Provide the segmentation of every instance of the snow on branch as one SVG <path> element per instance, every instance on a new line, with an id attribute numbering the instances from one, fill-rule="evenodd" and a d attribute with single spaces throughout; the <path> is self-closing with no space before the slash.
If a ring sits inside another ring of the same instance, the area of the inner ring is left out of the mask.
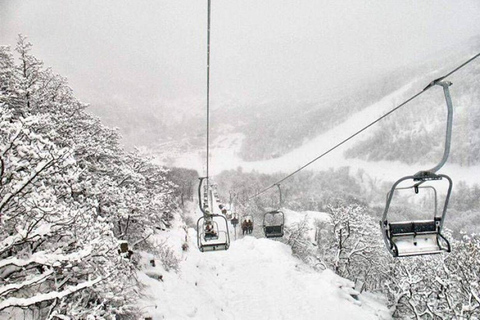
<path id="1" fill-rule="evenodd" d="M 23 308 L 39 303 L 56 299 L 61 299 L 71 294 L 76 292 L 93 286 L 103 280 L 102 278 L 98 278 L 93 280 L 78 284 L 79 285 L 69 287 L 61 292 L 55 291 L 44 294 L 37 295 L 29 298 L 18 298 L 12 297 L 0 302 L 0 311 L 12 307 L 18 307 Z"/>
<path id="2" fill-rule="evenodd" d="M 42 281 L 54 273 L 54 272 L 51 268 L 49 271 L 36 277 L 34 277 L 21 283 L 15 283 L 7 285 L 1 288 L 0 289 L 0 296 L 10 293 L 13 291 L 17 291 L 29 286 L 37 283 Z"/>
<path id="3" fill-rule="evenodd" d="M 0 261 L 0 268 L 12 265 L 18 267 L 23 267 L 31 264 L 36 263 L 44 265 L 57 266 L 62 262 L 73 261 L 78 261 L 90 255 L 92 250 L 89 248 L 80 251 L 65 255 L 61 254 L 46 254 L 43 252 L 38 252 L 34 254 L 28 259 L 23 259 L 13 258 L 5 259 Z"/>

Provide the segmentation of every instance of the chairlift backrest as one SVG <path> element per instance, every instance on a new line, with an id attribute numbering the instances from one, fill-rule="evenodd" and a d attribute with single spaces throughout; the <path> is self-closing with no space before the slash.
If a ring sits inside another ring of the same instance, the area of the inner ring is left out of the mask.
<path id="1" fill-rule="evenodd" d="M 284 216 L 283 212 L 279 210 L 276 210 L 265 213 L 263 225 L 265 237 L 270 238 L 283 237 L 284 233 Z"/>

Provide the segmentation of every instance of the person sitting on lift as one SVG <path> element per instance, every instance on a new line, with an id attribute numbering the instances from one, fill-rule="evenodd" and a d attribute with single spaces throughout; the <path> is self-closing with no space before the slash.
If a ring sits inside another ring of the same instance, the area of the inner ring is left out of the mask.
<path id="1" fill-rule="evenodd" d="M 209 238 L 216 237 L 217 235 L 214 229 L 212 224 L 210 223 L 209 222 L 206 226 L 205 235 L 207 237 L 211 237 Z"/>
<path id="2" fill-rule="evenodd" d="M 241 226 L 242 230 L 242 234 L 244 235 L 247 231 L 248 233 L 248 225 L 247 221 L 243 221 Z"/>
<path id="3" fill-rule="evenodd" d="M 253 229 L 253 222 L 250 220 L 248 220 L 247 223 L 247 233 L 250 234 L 252 233 Z"/>

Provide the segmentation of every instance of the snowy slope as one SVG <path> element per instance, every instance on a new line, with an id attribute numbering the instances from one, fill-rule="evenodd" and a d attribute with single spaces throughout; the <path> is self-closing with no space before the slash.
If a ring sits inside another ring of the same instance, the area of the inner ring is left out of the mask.
<path id="1" fill-rule="evenodd" d="M 362 294 L 356 301 L 349 293 L 353 292 L 351 282 L 337 276 L 329 270 L 318 273 L 291 255 L 291 249 L 285 244 L 275 241 L 247 236 L 240 240 L 234 241 L 228 251 L 201 253 L 197 250 L 194 240 L 196 236 L 194 229 L 189 230 L 190 250 L 182 255 L 181 269 L 180 273 L 166 272 L 160 267 L 150 267 L 139 273 L 139 279 L 147 286 L 145 290 L 146 296 L 142 302 L 142 310 L 155 319 L 338 319 L 389 319 L 390 315 L 386 307 L 379 302 L 377 297 Z M 168 234 L 168 242 L 177 249 L 183 238 L 182 232 L 171 230 Z M 163 274 L 163 281 L 156 280 L 145 274 Z"/>

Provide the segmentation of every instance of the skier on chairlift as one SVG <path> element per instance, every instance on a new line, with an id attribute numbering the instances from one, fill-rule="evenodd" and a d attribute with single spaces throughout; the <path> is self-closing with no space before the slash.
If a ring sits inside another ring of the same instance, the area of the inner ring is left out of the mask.
<path id="1" fill-rule="evenodd" d="M 215 237 L 216 235 L 216 233 L 211 222 L 210 222 L 206 224 L 205 233 L 205 235 L 211 237 Z"/>
<path id="2" fill-rule="evenodd" d="M 250 234 L 253 232 L 253 222 L 250 220 L 248 220 L 246 221 L 247 225 L 247 233 Z"/>
<path id="3" fill-rule="evenodd" d="M 246 220 L 244 220 L 241 225 L 242 230 L 242 234 L 245 235 L 245 233 L 248 233 L 248 224 Z"/>

